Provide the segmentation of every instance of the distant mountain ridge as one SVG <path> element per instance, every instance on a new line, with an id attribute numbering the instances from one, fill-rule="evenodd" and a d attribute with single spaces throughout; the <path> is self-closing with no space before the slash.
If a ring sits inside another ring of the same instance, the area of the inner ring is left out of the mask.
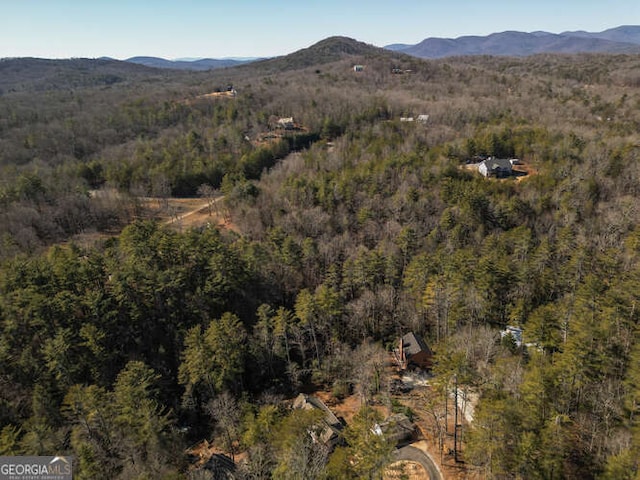
<path id="1" fill-rule="evenodd" d="M 188 59 L 170 60 L 158 57 L 142 56 L 137 56 L 129 58 L 123 61 L 156 68 L 166 68 L 184 70 L 193 70 L 202 71 L 220 68 L 230 67 L 254 61 L 257 59 L 234 59 L 230 58 L 220 59 L 215 59 L 209 58 L 189 60 Z"/>
<path id="2" fill-rule="evenodd" d="M 618 42 L 640 44 L 640 26 L 625 25 L 606 30 L 602 32 L 592 33 L 582 31 L 564 32 L 559 35 L 588 38 L 596 38 Z"/>
<path id="3" fill-rule="evenodd" d="M 439 58 L 451 56 L 480 55 L 524 56 L 543 53 L 613 53 L 640 54 L 640 26 L 628 25 L 613 28 L 600 32 L 568 31 L 557 34 L 541 31 L 529 32 L 508 31 L 482 36 L 464 36 L 454 39 L 430 37 L 415 45 L 393 44 L 382 48 L 342 36 L 333 36 L 287 55 L 270 58 L 225 58 L 219 59 L 201 58 L 167 60 L 159 57 L 138 56 L 122 61 L 107 57 L 95 59 L 77 58 L 56 60 L 24 57 L 20 58 L 0 58 L 0 93 L 34 88 L 41 89 L 54 89 L 71 83 L 76 86 L 117 83 L 137 75 L 148 75 L 154 73 L 144 69 L 160 69 L 153 74 L 160 75 L 170 74 L 164 69 L 204 71 L 228 67 L 239 67 L 243 73 L 245 68 L 262 70 L 266 73 L 308 68 L 350 58 L 354 63 L 373 58 L 386 58 L 393 61 L 400 61 L 406 55 L 421 58 Z M 57 66 L 64 68 L 56 73 Z M 63 71 L 69 78 L 63 78 Z"/>
<path id="4" fill-rule="evenodd" d="M 580 31 L 556 34 L 542 31 L 530 32 L 507 31 L 483 36 L 464 36 L 453 39 L 430 37 L 415 45 L 399 44 L 394 44 L 384 47 L 390 50 L 422 58 L 439 58 L 451 56 L 480 55 L 524 56 L 543 53 L 627 53 L 631 54 L 640 53 L 640 26 L 626 25 L 595 33 Z"/>
<path id="5" fill-rule="evenodd" d="M 80 58 L 68 59 L 45 59 L 28 57 L 0 59 L 0 94 L 18 91 L 40 91 L 113 85 L 133 79 L 155 75 L 161 77 L 168 73 L 161 70 L 153 69 L 142 65 L 105 58 L 93 59 Z"/>

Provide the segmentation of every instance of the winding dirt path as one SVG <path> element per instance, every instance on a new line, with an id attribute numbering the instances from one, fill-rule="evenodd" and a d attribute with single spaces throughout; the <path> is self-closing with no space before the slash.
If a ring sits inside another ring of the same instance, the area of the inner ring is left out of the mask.
<path id="1" fill-rule="evenodd" d="M 163 223 L 165 225 L 170 225 L 174 223 L 182 221 L 186 218 L 201 212 L 209 208 L 209 203 L 207 202 L 202 205 L 198 206 L 192 210 L 189 211 L 176 217 L 171 218 Z"/>

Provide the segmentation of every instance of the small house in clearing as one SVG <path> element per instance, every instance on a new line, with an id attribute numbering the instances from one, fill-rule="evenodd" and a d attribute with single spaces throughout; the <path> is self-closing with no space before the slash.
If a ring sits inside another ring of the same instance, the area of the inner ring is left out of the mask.
<path id="1" fill-rule="evenodd" d="M 512 338 L 516 346 L 518 347 L 522 346 L 523 340 L 523 329 L 519 327 L 513 326 L 507 326 L 506 329 L 500 332 L 501 338 L 508 336 Z"/>
<path id="2" fill-rule="evenodd" d="M 415 426 L 405 414 L 393 414 L 380 423 L 376 423 L 372 429 L 373 433 L 379 436 L 385 435 L 384 436 L 395 444 L 400 445 L 408 442 L 412 438 L 415 428 Z"/>
<path id="3" fill-rule="evenodd" d="M 356 72 L 363 72 L 364 70 L 364 65 L 354 65 L 353 67 L 353 71 Z"/>
<path id="4" fill-rule="evenodd" d="M 488 177 L 493 177 L 500 178 L 507 177 L 512 175 L 512 163 L 507 159 L 498 159 L 494 157 L 490 157 L 478 164 L 478 170 L 483 176 Z"/>
<path id="5" fill-rule="evenodd" d="M 282 117 L 284 118 L 279 118 L 275 127 L 287 130 L 293 130 L 295 127 L 295 125 L 293 117 Z"/>
<path id="6" fill-rule="evenodd" d="M 410 116 L 412 117 L 400 117 L 400 122 L 412 122 L 416 121 L 422 124 L 424 124 L 428 123 L 429 117 L 429 115 L 421 114 L 416 117 Z"/>
<path id="7" fill-rule="evenodd" d="M 295 400 L 293 404 L 293 408 L 298 409 L 315 409 L 323 412 L 322 424 L 318 435 L 313 434 L 313 440 L 324 444 L 331 449 L 338 445 L 341 441 L 341 432 L 343 425 L 331 410 L 318 398 L 301 393 Z"/>
<path id="8" fill-rule="evenodd" d="M 416 367 L 424 369 L 429 369 L 432 364 L 433 353 L 421 337 L 417 336 L 412 332 L 406 334 L 400 339 L 397 354 L 398 362 L 401 369 L 406 369 L 412 367 Z"/>

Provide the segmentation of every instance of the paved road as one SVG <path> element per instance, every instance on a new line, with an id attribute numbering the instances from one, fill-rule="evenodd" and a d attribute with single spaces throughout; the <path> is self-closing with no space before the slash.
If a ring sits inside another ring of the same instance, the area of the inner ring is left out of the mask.
<path id="1" fill-rule="evenodd" d="M 445 480 L 439 469 L 428 454 L 418 448 L 410 446 L 405 446 L 395 451 L 395 459 L 398 461 L 410 461 L 418 463 L 424 467 L 429 476 L 430 480 Z"/>

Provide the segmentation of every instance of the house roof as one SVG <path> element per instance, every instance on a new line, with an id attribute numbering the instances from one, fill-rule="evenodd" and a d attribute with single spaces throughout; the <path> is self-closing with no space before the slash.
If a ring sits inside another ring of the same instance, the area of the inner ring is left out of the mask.
<path id="1" fill-rule="evenodd" d="M 502 169 L 506 169 L 510 170 L 512 169 L 512 165 L 509 159 L 499 159 L 494 157 L 490 157 L 482 162 L 483 162 L 488 170 Z"/>
<path id="2" fill-rule="evenodd" d="M 405 440 L 411 436 L 415 428 L 414 424 L 409 419 L 405 414 L 393 414 L 380 423 L 375 425 L 373 430 L 375 434 L 380 435 L 384 434 L 387 438 L 397 442 Z"/>
<path id="3" fill-rule="evenodd" d="M 294 401 L 293 407 L 299 409 L 305 409 L 309 410 L 314 409 L 321 410 L 324 414 L 323 421 L 324 427 L 320 433 L 319 438 L 320 441 L 328 445 L 335 444 L 339 439 L 339 435 L 343 425 L 331 410 L 318 398 L 301 393 Z"/>
<path id="4" fill-rule="evenodd" d="M 236 466 L 233 460 L 225 455 L 216 453 L 215 452 L 202 468 L 214 473 L 214 478 L 218 479 L 231 479 L 235 478 L 233 474 L 235 470 Z"/>
<path id="5" fill-rule="evenodd" d="M 507 326 L 506 329 L 500 332 L 502 338 L 507 335 L 511 335 L 515 342 L 518 347 L 522 345 L 523 329 L 515 326 Z"/>
<path id="6" fill-rule="evenodd" d="M 407 358 L 421 352 L 425 352 L 430 353 L 430 349 L 421 337 L 417 337 L 413 332 L 409 332 L 402 337 L 402 341 L 403 349 Z"/>

